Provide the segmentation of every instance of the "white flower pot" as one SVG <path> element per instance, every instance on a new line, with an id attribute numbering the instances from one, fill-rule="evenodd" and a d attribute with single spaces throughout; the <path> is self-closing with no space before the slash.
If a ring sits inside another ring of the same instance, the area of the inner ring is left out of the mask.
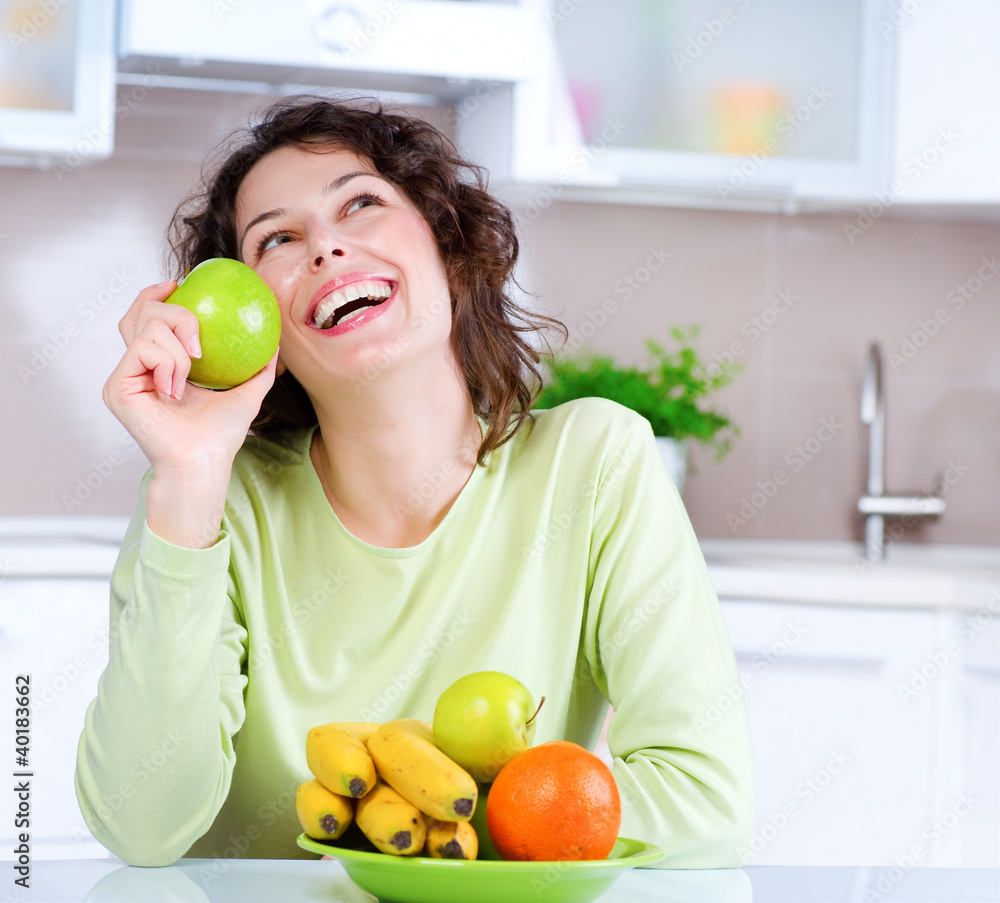
<path id="1" fill-rule="evenodd" d="M 666 465 L 668 471 L 679 493 L 682 493 L 686 474 L 687 440 L 664 437 L 656 437 L 656 442 Z"/>

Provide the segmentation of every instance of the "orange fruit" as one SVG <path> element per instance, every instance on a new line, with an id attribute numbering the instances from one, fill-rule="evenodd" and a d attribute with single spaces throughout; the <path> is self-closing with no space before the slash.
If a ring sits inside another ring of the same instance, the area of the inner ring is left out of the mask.
<path id="1" fill-rule="evenodd" d="M 621 820 L 620 796 L 611 771 L 602 760 L 579 745 L 568 741 L 552 741 L 524 750 L 502 768 L 489 791 L 486 813 L 488 832 L 503 860 L 557 861 L 605 859 L 615 844 Z"/>

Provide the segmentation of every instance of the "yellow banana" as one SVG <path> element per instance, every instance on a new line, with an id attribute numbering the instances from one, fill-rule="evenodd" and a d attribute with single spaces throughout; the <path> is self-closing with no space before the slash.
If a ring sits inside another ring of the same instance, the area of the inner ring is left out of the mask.
<path id="1" fill-rule="evenodd" d="M 382 852 L 394 855 L 413 855 L 419 853 L 424 847 L 427 829 L 424 815 L 386 783 L 378 778 L 372 790 L 356 802 L 356 819 L 358 826 L 369 840 Z"/>
<path id="2" fill-rule="evenodd" d="M 427 836 L 424 849 L 425 855 L 435 858 L 476 860 L 478 853 L 478 839 L 476 831 L 469 822 L 449 822 L 429 818 L 427 826 Z"/>
<path id="3" fill-rule="evenodd" d="M 331 840 L 339 838 L 346 830 L 354 819 L 354 807 L 351 800 L 330 791 L 317 780 L 313 779 L 298 786 L 296 796 L 296 812 L 303 830 L 308 836 L 317 840 Z"/>
<path id="4" fill-rule="evenodd" d="M 434 742 L 432 727 L 427 723 L 411 719 L 398 719 L 384 723 L 373 732 L 368 741 L 368 749 L 380 777 L 427 816 L 444 821 L 469 821 L 475 809 L 477 800 L 477 784 L 470 775 L 438 749 Z"/>
<path id="5" fill-rule="evenodd" d="M 378 725 L 374 723 L 360 722 L 337 722 L 314 727 L 307 733 L 306 746 L 307 765 L 314 776 L 328 789 L 335 793 L 355 798 L 363 797 L 373 787 L 376 777 L 375 766 L 365 746 L 366 742 Z"/>

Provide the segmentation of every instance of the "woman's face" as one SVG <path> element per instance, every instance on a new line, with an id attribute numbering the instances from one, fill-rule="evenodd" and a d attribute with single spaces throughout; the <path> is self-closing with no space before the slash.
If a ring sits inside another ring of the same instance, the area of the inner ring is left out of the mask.
<path id="1" fill-rule="evenodd" d="M 315 152 L 289 147 L 274 151 L 258 162 L 245 178 L 237 196 L 236 223 L 240 258 L 260 275 L 276 295 L 282 314 L 281 360 L 312 395 L 333 376 L 350 381 L 358 393 L 383 374 L 427 355 L 450 355 L 451 301 L 446 273 L 434 235 L 418 209 L 401 190 L 375 172 L 370 163 L 345 149 Z"/>

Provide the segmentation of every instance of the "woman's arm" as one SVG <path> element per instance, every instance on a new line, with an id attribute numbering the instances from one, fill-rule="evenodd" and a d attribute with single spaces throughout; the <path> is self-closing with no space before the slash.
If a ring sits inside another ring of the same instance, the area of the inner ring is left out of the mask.
<path id="1" fill-rule="evenodd" d="M 243 690 L 247 679 L 241 672 L 246 634 L 234 604 L 229 573 L 229 538 L 224 534 L 208 549 L 178 547 L 157 536 L 147 524 L 145 497 L 152 474 L 147 474 L 112 576 L 109 662 L 99 681 L 98 696 L 89 707 L 78 749 L 75 790 L 86 822 L 97 839 L 130 865 L 154 866 L 172 864 L 209 828 L 227 796 L 235 760 L 232 739 L 244 720 Z"/>
<path id="2" fill-rule="evenodd" d="M 658 867 L 685 868 L 737 867 L 745 860 L 752 832 L 755 801 L 755 775 L 748 719 L 735 659 L 703 557 L 681 501 L 666 471 L 647 422 L 637 421 L 604 476 L 597 494 L 591 560 L 586 653 L 595 680 L 616 711 L 607 737 L 623 805 L 622 835 L 653 841 L 667 851 Z"/>

